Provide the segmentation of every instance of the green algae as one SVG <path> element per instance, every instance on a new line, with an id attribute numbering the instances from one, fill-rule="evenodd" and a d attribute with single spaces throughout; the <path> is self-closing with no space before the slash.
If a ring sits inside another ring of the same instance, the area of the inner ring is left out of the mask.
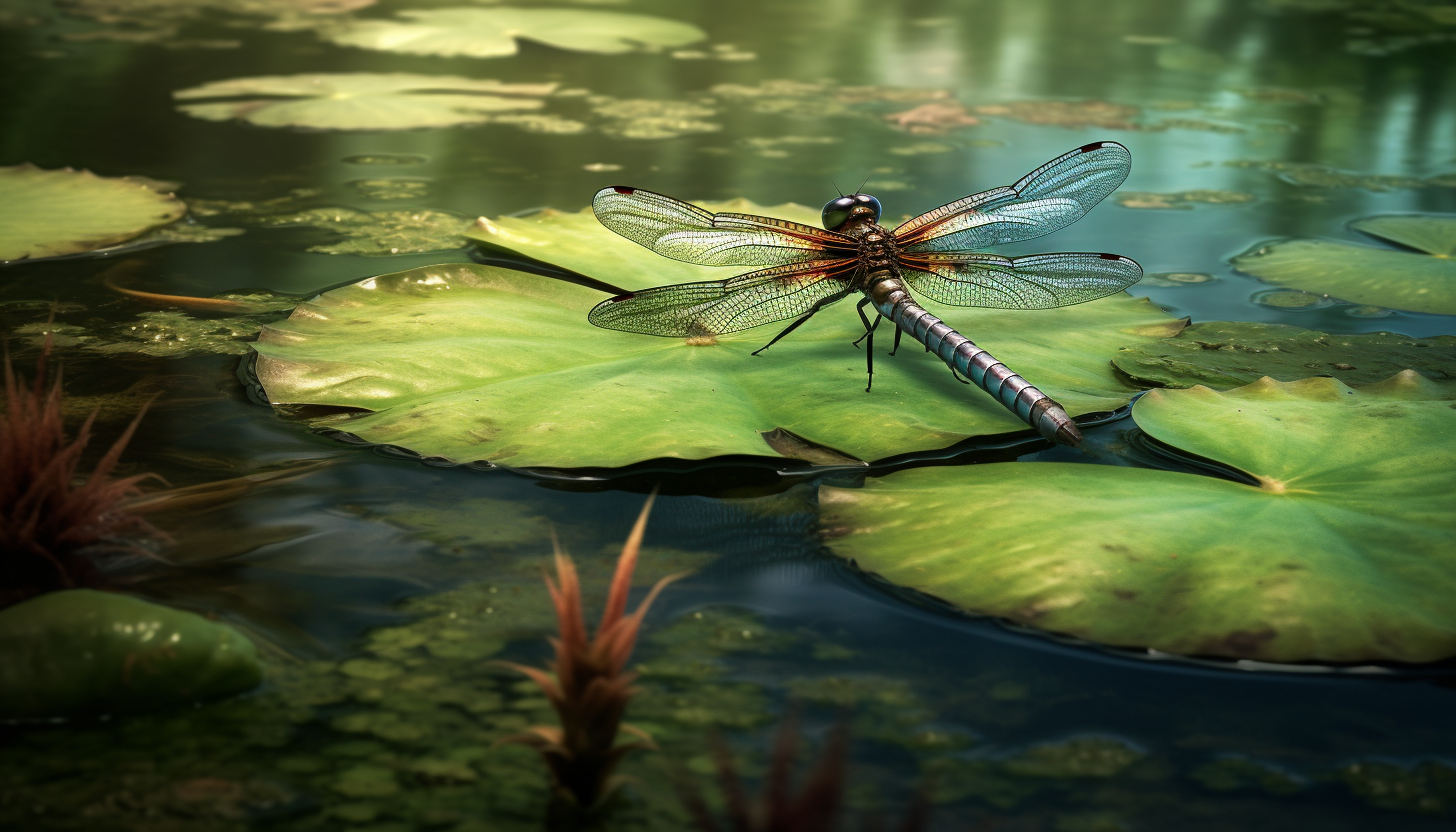
<path id="1" fill-rule="evenodd" d="M 471 226 L 471 221 L 452 213 L 433 210 L 393 211 L 362 211 L 344 208 L 318 208 L 265 218 L 259 223 L 266 227 L 308 226 L 328 230 L 341 236 L 339 242 L 309 246 L 307 250 L 314 253 L 384 256 L 433 252 L 461 248 L 468 242 L 462 234 Z"/>
<path id="2" fill-rule="evenodd" d="M 1456 768 L 1442 762 L 1428 760 L 1409 766 L 1380 760 L 1361 760 L 1350 763 L 1340 770 L 1339 777 L 1352 794 L 1374 807 L 1421 814 L 1445 815 L 1456 809 Z"/>
<path id="3" fill-rule="evenodd" d="M 1302 779 L 1275 765 L 1258 760 L 1236 755 L 1224 755 L 1208 762 L 1193 770 L 1189 775 L 1205 788 L 1217 792 L 1226 792 L 1258 790 L 1267 794 L 1280 796 L 1298 793 L 1306 786 Z"/>
<path id="4" fill-rule="evenodd" d="M 1003 766 L 1005 771 L 1016 776 L 1040 778 L 1108 778 L 1120 774 L 1123 770 L 1144 757 L 1145 753 L 1128 742 L 1114 737 L 1089 736 L 1075 738 L 1060 742 L 1035 745 L 1004 761 Z"/>

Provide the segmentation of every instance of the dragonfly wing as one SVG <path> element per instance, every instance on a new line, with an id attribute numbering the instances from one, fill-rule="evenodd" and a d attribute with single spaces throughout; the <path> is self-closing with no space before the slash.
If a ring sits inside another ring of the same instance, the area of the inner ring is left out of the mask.
<path id="1" fill-rule="evenodd" d="M 851 256 L 855 250 L 855 241 L 844 235 L 786 220 L 735 213 L 715 214 L 694 205 L 661 194 L 623 186 L 604 188 L 593 198 L 593 211 L 605 227 L 666 257 L 700 265 L 718 266 L 735 265 L 784 265 Z"/>
<path id="2" fill-rule="evenodd" d="M 1104 141 L 1087 144 L 1046 163 L 1011 185 L 982 192 L 943 206 L 904 223 L 894 231 L 899 246 L 908 251 L 953 251 L 1024 240 L 1050 233 L 1076 221 L 1123 182 L 1131 168 L 1130 152 L 1118 142 Z"/>
<path id="3" fill-rule="evenodd" d="M 896 238 L 902 250 L 912 253 L 954 252 L 978 249 L 1037 237 L 1066 226 L 1085 213 L 1078 203 L 1065 197 L 1029 201 L 1013 201 L 987 211 L 969 210 L 950 217 L 936 226 L 928 236 L 916 237 L 909 244 Z"/>
<path id="4" fill-rule="evenodd" d="M 1131 152 L 1118 142 L 1102 141 L 1082 146 L 1046 163 L 1011 186 L 1022 199 L 1069 198 L 1083 206 L 1083 214 L 1120 186 L 1131 170 Z"/>
<path id="5" fill-rule="evenodd" d="M 852 288 L 850 279 L 858 265 L 856 261 L 840 260 L 776 267 L 748 273 L 725 280 L 669 285 L 624 294 L 602 302 L 592 309 L 587 319 L 598 327 L 644 334 L 681 337 L 724 334 L 802 315 L 822 303 L 848 294 Z"/>
<path id="6" fill-rule="evenodd" d="M 914 291 L 934 300 L 951 305 L 1015 309 L 1042 309 L 1082 303 L 1117 293 L 1141 279 L 1142 269 L 1134 260 L 1119 255 L 1096 253 L 1058 253 L 1009 258 L 988 254 L 967 253 L 963 254 L 934 254 L 918 257 L 906 257 L 901 261 L 914 269 L 904 271 L 905 282 Z"/>

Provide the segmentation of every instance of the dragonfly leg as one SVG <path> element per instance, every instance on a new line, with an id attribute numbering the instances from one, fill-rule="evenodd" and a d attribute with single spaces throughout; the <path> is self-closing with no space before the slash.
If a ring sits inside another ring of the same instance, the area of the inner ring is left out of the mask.
<path id="1" fill-rule="evenodd" d="M 872 324 L 863 313 L 863 301 L 857 309 L 866 329 L 865 334 L 851 344 L 858 347 L 860 343 L 871 337 L 872 333 L 877 326 L 882 316 L 878 315 Z"/>
<path id="2" fill-rule="evenodd" d="M 840 294 L 822 299 L 816 303 L 810 310 L 798 318 L 770 340 L 767 344 L 752 352 L 751 355 L 757 355 L 796 329 L 824 307 L 843 298 L 844 294 Z"/>
<path id="3" fill-rule="evenodd" d="M 899 347 L 903 330 L 896 326 L 892 349 L 887 355 L 894 356 Z"/>
<path id="4" fill-rule="evenodd" d="M 861 340 L 866 342 L 867 382 L 866 393 L 871 391 L 873 377 L 873 334 L 882 316 L 877 313 L 876 319 L 872 324 L 864 312 L 864 308 L 871 303 L 870 297 L 864 297 L 857 305 L 856 310 L 860 317 L 865 328 L 865 334 L 853 344 L 857 346 Z"/>
<path id="5" fill-rule="evenodd" d="M 961 383 L 969 385 L 971 382 L 967 379 L 962 378 L 953 366 L 950 369 L 954 378 Z"/>

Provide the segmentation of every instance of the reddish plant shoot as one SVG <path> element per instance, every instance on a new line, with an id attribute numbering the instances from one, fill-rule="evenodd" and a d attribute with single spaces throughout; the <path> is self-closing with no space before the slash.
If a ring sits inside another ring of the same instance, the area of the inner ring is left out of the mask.
<path id="1" fill-rule="evenodd" d="M 655 747 L 646 734 L 620 721 L 635 690 L 632 685 L 638 674 L 626 669 L 645 614 L 660 591 L 680 574 L 660 579 L 635 611 L 626 613 L 628 595 L 653 499 L 649 496 L 619 556 L 600 623 L 592 636 L 587 636 L 578 577 L 573 561 L 553 539 L 557 579 L 545 578 L 559 624 L 559 635 L 551 640 L 555 660 L 545 669 L 506 663 L 538 684 L 558 714 L 560 726 L 535 726 L 503 741 L 534 747 L 547 762 L 558 792 L 586 810 L 596 806 L 620 784 L 613 773 L 618 762 L 630 751 Z M 617 742 L 619 729 L 635 736 L 635 741 Z"/>

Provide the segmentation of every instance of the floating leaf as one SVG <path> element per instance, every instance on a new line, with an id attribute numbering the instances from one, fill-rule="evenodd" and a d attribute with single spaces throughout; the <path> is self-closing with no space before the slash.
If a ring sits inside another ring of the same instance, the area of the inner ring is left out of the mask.
<path id="1" fill-rule="evenodd" d="M 615 55 L 647 48 L 677 47 L 705 39 L 707 34 L 695 26 L 659 17 L 592 10 L 496 7 L 491 9 L 455 8 L 404 11 L 398 15 L 407 21 L 361 20 L 324 34 L 337 44 L 400 53 L 449 57 L 460 56 L 482 58 L 510 56 L 518 51 L 517 39 L 527 39 L 565 50 Z"/>
<path id="2" fill-rule="evenodd" d="M 1386 332 L 1366 334 L 1332 334 L 1287 325 L 1244 322 L 1212 322 L 1193 324 L 1172 337 L 1119 350 L 1112 358 L 1113 366 L 1141 385 L 1164 387 L 1188 387 L 1199 384 L 1217 388 L 1245 385 L 1266 376 L 1286 382 L 1313 376 L 1329 376 L 1351 385 L 1373 384 L 1409 367 L 1434 380 L 1456 380 L 1456 336 L 1417 338 Z"/>
<path id="3" fill-rule="evenodd" d="M 1360 219 L 1349 223 L 1352 229 L 1439 257 L 1446 258 L 1456 256 L 1456 218 L 1443 216 L 1417 215 L 1385 215 Z"/>
<path id="4" fill-rule="evenodd" d="M 0 168 L 0 263 L 88 252 L 112 246 L 134 238 L 148 230 L 175 221 L 185 213 L 186 205 L 172 194 L 159 191 L 176 186 L 132 177 L 108 178 L 70 169 L 44 170 L 27 164 Z"/>
<path id="5" fill-rule="evenodd" d="M 1243 192 L 1220 190 L 1194 190 L 1189 191 L 1166 193 L 1121 191 L 1114 195 L 1115 200 L 1121 207 L 1141 209 L 1191 209 L 1195 203 L 1214 204 L 1230 204 L 1251 202 L 1255 200 L 1255 195 Z"/>
<path id="6" fill-rule="evenodd" d="M 457 461 L 488 460 L 516 466 L 618 466 L 659 457 L 698 459 L 734 454 L 776 455 L 763 435 L 782 428 L 805 440 L 862 460 L 946 446 L 971 436 L 1021 430 L 1024 426 L 989 397 L 954 382 L 940 363 L 910 350 L 877 362 L 874 393 L 865 394 L 863 353 L 850 346 L 861 325 L 848 307 L 817 316 L 763 356 L 749 356 L 778 329 L 770 327 L 715 339 L 668 339 L 598 329 L 587 323 L 586 312 L 605 295 L 577 285 L 497 267 L 445 264 L 377 277 L 331 291 L 300 306 L 291 319 L 266 329 L 257 343 L 259 377 L 274 404 L 322 404 L 372 412 L 328 424 L 366 439 Z M 1116 379 L 1105 358 L 1119 345 L 1169 334 L 1181 326 L 1144 300 L 1122 295 L 1079 306 L 1036 312 L 936 309 L 1076 413 L 1116 409 L 1137 389 Z M 551 214 L 499 224 L 528 229 L 536 238 L 515 240 L 531 253 L 632 288 L 723 273 L 660 258 L 600 228 L 586 229 L 590 215 Z"/>
<path id="7" fill-rule="evenodd" d="M 323 73 L 286 76 L 258 76 L 214 82 L 173 92 L 177 100 L 222 99 L 226 100 L 179 105 L 180 110 L 195 117 L 213 121 L 240 120 L 263 127 L 297 127 L 322 130 L 393 130 L 478 124 L 491 120 L 493 114 L 543 107 L 541 97 L 554 91 L 556 84 L 508 84 L 492 80 L 399 73 Z"/>
<path id="8" fill-rule="evenodd" d="M 254 645 L 234 629 L 189 612 L 167 608 L 124 595 L 81 589 L 48 593 L 0 611 L 0 717 L 8 719 L 122 713 L 177 707 L 250 689 L 262 680 Z"/>
<path id="9" fill-rule="evenodd" d="M 1456 217 L 1405 215 L 1377 217 L 1351 223 L 1353 227 L 1430 253 L 1426 254 L 1320 240 L 1296 239 L 1259 246 L 1233 259 L 1232 264 L 1239 270 L 1278 285 L 1284 285 L 1356 303 L 1417 312 L 1456 315 L 1456 260 L 1449 255 L 1456 246 Z"/>
<path id="10" fill-rule="evenodd" d="M 1145 274 L 1139 282 L 1140 288 L 1152 287 L 1167 288 L 1176 288 L 1191 285 L 1216 282 L 1217 278 L 1211 274 L 1192 272 L 1174 272 L 1172 273 L 1159 273 Z"/>
<path id="11" fill-rule="evenodd" d="M 1437 384 L 1408 371 L 1360 390 L 1323 378 L 1287 383 L 1265 380 L 1222 394 L 1203 387 L 1147 393 L 1133 408 L 1138 425 L 1160 441 L 1244 471 L 1257 485 L 1169 471 L 1068 463 L 1007 463 L 903 471 L 858 489 L 826 489 L 820 494 L 827 528 L 842 530 L 833 550 L 895 583 L 938 597 L 969 611 L 1114 645 L 1272 661 L 1432 661 L 1456 655 L 1456 550 L 1456 514 L 1449 510 L 1456 474 L 1449 462 L 1456 433 L 1456 387 Z"/>

